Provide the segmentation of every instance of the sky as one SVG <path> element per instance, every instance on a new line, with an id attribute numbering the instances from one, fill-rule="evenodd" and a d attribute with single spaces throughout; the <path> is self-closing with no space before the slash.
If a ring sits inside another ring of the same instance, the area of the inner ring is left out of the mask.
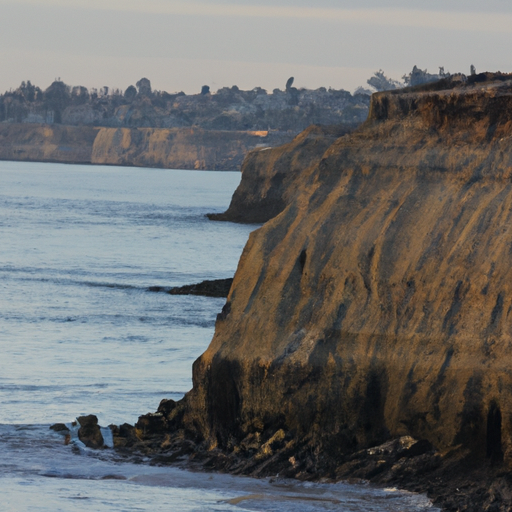
<path id="1" fill-rule="evenodd" d="M 107 86 L 124 90 L 144 76 L 149 78 L 154 89 L 175 92 L 198 93 L 203 85 L 209 85 L 212 91 L 236 85 L 243 89 L 262 87 L 270 91 L 276 88 L 284 89 L 287 79 L 294 75 L 296 87 L 316 88 L 322 86 L 353 91 L 380 69 L 393 79 L 399 79 L 415 65 L 436 73 L 441 65 L 447 71 L 469 73 L 471 63 L 480 71 L 512 72 L 512 2 L 503 0 L 314 0 L 0 0 L 0 92 L 18 87 L 21 82 L 28 80 L 44 89 L 58 78 L 70 85 L 83 85 L 89 88 Z"/>

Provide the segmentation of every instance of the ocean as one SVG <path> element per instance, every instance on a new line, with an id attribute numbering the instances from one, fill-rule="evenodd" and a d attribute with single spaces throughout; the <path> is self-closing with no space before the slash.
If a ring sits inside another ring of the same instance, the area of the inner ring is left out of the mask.
<path id="1" fill-rule="evenodd" d="M 392 512 L 434 510 L 426 497 L 393 489 L 379 489 L 366 485 L 307 483 L 278 479 L 254 479 L 211 473 L 194 473 L 175 468 L 123 461 L 111 450 L 96 451 L 64 445 L 62 436 L 48 429 L 52 423 L 71 421 L 83 414 L 97 414 L 101 425 L 135 423 L 139 415 L 155 411 L 162 398 L 180 399 L 191 387 L 191 364 L 206 348 L 213 334 L 215 318 L 225 299 L 189 296 L 176 296 L 148 291 L 151 286 L 176 286 L 232 276 L 250 232 L 258 226 L 211 222 L 204 214 L 224 211 L 241 177 L 239 173 L 33 163 L 0 161 L 0 510 L 5 511 L 237 511 L 245 510 L 306 512 L 319 510 Z"/>

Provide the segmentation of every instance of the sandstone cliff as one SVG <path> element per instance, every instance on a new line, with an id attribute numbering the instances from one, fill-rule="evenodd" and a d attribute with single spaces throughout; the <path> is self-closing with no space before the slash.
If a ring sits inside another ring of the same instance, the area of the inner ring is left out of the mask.
<path id="1" fill-rule="evenodd" d="M 299 187 L 305 170 L 318 163 L 326 150 L 336 139 L 350 131 L 350 127 L 342 125 L 340 126 L 311 126 L 287 144 L 274 148 L 255 149 L 246 156 L 242 166 L 242 180 L 233 196 L 228 210 L 221 214 L 208 214 L 211 220 L 227 221 L 245 223 L 264 223 L 279 214 L 292 200 Z"/>
<path id="2" fill-rule="evenodd" d="M 91 159 L 92 163 L 187 169 L 232 170 L 239 170 L 246 153 L 258 145 L 277 144 L 288 137 L 260 132 L 235 132 L 211 131 L 198 128 L 165 129 L 145 128 L 130 129 L 126 128 L 101 128 L 94 142 Z"/>
<path id="3" fill-rule="evenodd" d="M 264 462 L 278 445 L 285 452 L 284 464 L 300 473 L 299 453 L 310 458 L 318 473 L 340 475 L 348 454 L 393 438 L 409 436 L 434 446 L 442 457 L 458 456 L 473 467 L 490 464 L 512 469 L 512 143 L 512 76 L 479 75 L 466 82 L 442 81 L 429 88 L 374 94 L 369 119 L 361 129 L 334 142 L 318 164 L 301 172 L 299 191 L 284 211 L 252 234 L 242 255 L 226 305 L 217 320 L 215 335 L 208 349 L 193 365 L 193 389 L 167 417 L 169 425 L 179 425 L 209 447 L 249 454 Z"/>
<path id="4" fill-rule="evenodd" d="M 289 140 L 291 135 L 262 132 L 230 132 L 185 128 L 162 129 L 158 128 L 100 128 L 89 126 L 71 126 L 57 125 L 0 123 L 0 159 L 7 160 L 38 161 L 47 161 L 67 163 L 85 163 L 185 169 L 220 170 L 239 170 L 245 154 L 256 147 L 278 145 Z"/>
<path id="5" fill-rule="evenodd" d="M 91 163 L 91 151 L 98 129 L 93 127 L 77 127 L 57 125 L 15 124 L 8 124 L 0 123 L 0 160 L 44 161 L 70 163 Z"/>

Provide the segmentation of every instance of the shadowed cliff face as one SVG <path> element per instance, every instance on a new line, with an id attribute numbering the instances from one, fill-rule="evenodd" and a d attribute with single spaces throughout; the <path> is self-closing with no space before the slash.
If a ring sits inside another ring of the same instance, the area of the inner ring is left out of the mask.
<path id="1" fill-rule="evenodd" d="M 255 149 L 246 156 L 242 166 L 242 180 L 233 196 L 228 210 L 221 214 L 207 214 L 211 220 L 227 221 L 245 223 L 263 223 L 280 214 L 292 200 L 303 178 L 303 174 L 306 169 L 317 164 L 326 150 L 335 140 L 353 129 L 354 125 L 328 126 L 311 126 L 287 144 L 274 148 Z"/>
<path id="2" fill-rule="evenodd" d="M 512 82 L 487 76 L 481 83 L 444 83 L 445 88 L 374 94 L 369 120 L 361 129 L 332 143 L 318 164 L 301 172 L 299 192 L 283 212 L 252 234 L 242 256 L 224 312 L 218 318 L 215 335 L 209 348 L 194 364 L 194 388 L 187 396 L 185 422 L 213 445 L 224 447 L 258 432 L 282 429 L 289 438 L 314 448 L 326 464 L 335 467 L 338 456 L 400 435 L 428 440 L 442 452 L 457 448 L 470 450 L 475 461 L 487 459 L 512 463 Z"/>
<path id="3" fill-rule="evenodd" d="M 90 163 L 92 146 L 99 129 L 92 127 L 80 127 L 39 125 L 13 124 L 1 123 L 0 128 L 0 159 L 7 160 L 38 161 L 46 161 L 68 163 Z"/>

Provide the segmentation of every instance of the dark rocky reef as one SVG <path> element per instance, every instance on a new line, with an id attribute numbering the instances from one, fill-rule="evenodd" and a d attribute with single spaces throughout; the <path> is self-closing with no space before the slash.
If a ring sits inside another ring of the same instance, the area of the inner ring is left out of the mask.
<path id="1" fill-rule="evenodd" d="M 229 293 L 233 280 L 232 278 L 225 278 L 227 279 L 207 280 L 203 281 L 200 283 L 178 287 L 171 287 L 153 286 L 149 288 L 149 291 L 154 292 L 162 292 L 174 295 L 196 295 L 212 297 L 227 297 Z"/>

